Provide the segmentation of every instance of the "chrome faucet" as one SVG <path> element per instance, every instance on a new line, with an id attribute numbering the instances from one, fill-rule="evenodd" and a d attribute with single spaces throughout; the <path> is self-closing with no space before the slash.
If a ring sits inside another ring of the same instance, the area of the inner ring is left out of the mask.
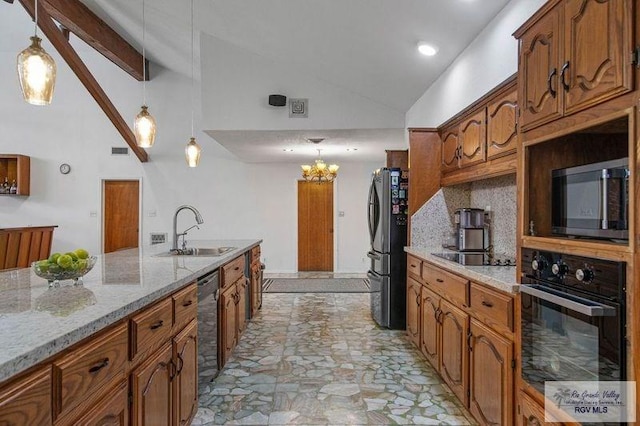
<path id="1" fill-rule="evenodd" d="M 178 242 L 179 236 L 183 236 L 183 251 L 186 247 L 186 241 L 184 241 L 187 231 L 193 228 L 194 226 L 197 227 L 197 225 L 195 225 L 189 228 L 182 233 L 178 234 L 177 229 L 177 219 L 179 212 L 185 209 L 191 210 L 194 213 L 197 224 L 201 224 L 204 222 L 203 218 L 197 209 L 189 205 L 181 205 L 176 211 L 174 215 L 173 222 L 173 238 L 172 251 L 178 251 Z"/>

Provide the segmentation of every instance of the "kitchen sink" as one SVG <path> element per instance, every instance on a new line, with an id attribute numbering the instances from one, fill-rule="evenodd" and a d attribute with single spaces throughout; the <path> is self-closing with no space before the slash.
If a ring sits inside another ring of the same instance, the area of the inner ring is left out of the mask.
<path id="1" fill-rule="evenodd" d="M 156 255 L 156 256 L 160 257 L 179 256 L 191 256 L 208 257 L 212 257 L 219 256 L 232 250 L 236 249 L 236 247 L 214 247 L 212 248 L 188 248 L 184 249 L 174 250 Z"/>

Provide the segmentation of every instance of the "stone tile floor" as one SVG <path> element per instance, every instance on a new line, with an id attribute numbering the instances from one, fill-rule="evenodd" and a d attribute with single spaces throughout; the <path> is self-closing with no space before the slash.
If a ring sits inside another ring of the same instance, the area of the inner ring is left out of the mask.
<path id="1" fill-rule="evenodd" d="M 319 293 L 285 294 L 264 294 L 262 310 L 250 323 L 229 361 L 210 387 L 201 391 L 199 410 L 193 422 L 193 426 L 218 424 L 241 425 L 374 425 L 397 424 L 475 424 L 472 418 L 419 353 L 408 341 L 403 331 L 384 330 L 376 326 L 369 315 L 369 295 L 360 293 Z"/>

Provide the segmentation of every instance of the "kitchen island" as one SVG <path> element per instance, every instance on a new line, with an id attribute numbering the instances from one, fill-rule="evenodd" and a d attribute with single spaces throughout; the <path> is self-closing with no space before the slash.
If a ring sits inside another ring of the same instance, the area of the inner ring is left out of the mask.
<path id="1" fill-rule="evenodd" d="M 2 412 L 3 398 L 7 397 L 6 387 L 27 374 L 42 372 L 51 376 L 51 362 L 73 355 L 81 341 L 81 354 L 88 350 L 84 341 L 95 335 L 111 334 L 124 337 L 124 372 L 137 367 L 148 353 L 142 331 L 163 325 L 163 321 L 156 319 L 165 315 L 165 329 L 168 321 L 174 340 L 178 338 L 176 322 L 181 308 L 195 310 L 197 300 L 194 281 L 198 278 L 232 261 L 260 244 L 262 240 L 220 240 L 191 242 L 195 247 L 218 247 L 227 246 L 235 248 L 219 256 L 157 256 L 168 251 L 168 244 L 120 251 L 98 256 L 97 263 L 83 279 L 84 284 L 75 286 L 66 281 L 58 287 L 50 288 L 47 281 L 39 277 L 29 268 L 0 272 L 0 408 Z M 141 324 L 153 317 L 152 325 L 139 332 L 137 352 L 126 348 L 126 337 L 136 338 L 135 331 L 127 329 L 125 320 Z M 103 367 L 114 365 L 119 358 L 113 351 L 101 363 L 88 369 L 91 375 L 100 375 Z M 53 395 L 53 412 L 61 413 L 68 389 L 54 390 Z M 180 372 L 183 359 L 177 356 L 178 362 L 170 361 L 166 363 L 171 381 Z M 64 369 L 56 364 L 53 368 L 54 380 L 64 373 Z M 180 297 L 188 297 L 188 303 L 176 307 Z M 157 339 L 157 345 L 164 343 Z"/>

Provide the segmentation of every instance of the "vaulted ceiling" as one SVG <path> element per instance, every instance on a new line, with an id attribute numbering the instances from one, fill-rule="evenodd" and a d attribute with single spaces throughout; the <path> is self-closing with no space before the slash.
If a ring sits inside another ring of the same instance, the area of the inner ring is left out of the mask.
<path id="1" fill-rule="evenodd" d="M 325 84 L 356 97 L 400 118 L 501 9 L 507 4 L 510 0 L 194 0 L 195 33 L 204 33 L 201 46 L 196 45 L 196 79 L 216 72 L 207 65 L 218 60 L 214 46 L 228 46 L 300 71 Z M 288 161 L 293 157 L 281 152 L 285 144 L 298 145 L 308 137 L 331 137 L 346 146 L 359 146 L 358 162 L 382 158 L 385 149 L 404 149 L 403 121 L 396 126 L 344 129 L 325 129 L 326 136 L 314 128 L 297 128 L 257 129 L 207 127 L 202 129 L 241 159 L 247 161 Z M 146 52 L 153 66 L 159 66 L 190 76 L 191 68 L 191 3 L 187 0 L 145 0 Z M 142 0 L 80 0 L 133 45 L 142 48 Z M 416 47 L 420 40 L 437 46 L 439 53 L 432 58 L 418 54 Z M 242 90 L 242 81 L 221 81 L 220 86 L 233 85 Z M 259 145 L 263 151 L 261 155 L 251 148 Z M 200 52 L 214 58 L 200 57 Z M 234 63 L 224 65 L 233 69 Z"/>

